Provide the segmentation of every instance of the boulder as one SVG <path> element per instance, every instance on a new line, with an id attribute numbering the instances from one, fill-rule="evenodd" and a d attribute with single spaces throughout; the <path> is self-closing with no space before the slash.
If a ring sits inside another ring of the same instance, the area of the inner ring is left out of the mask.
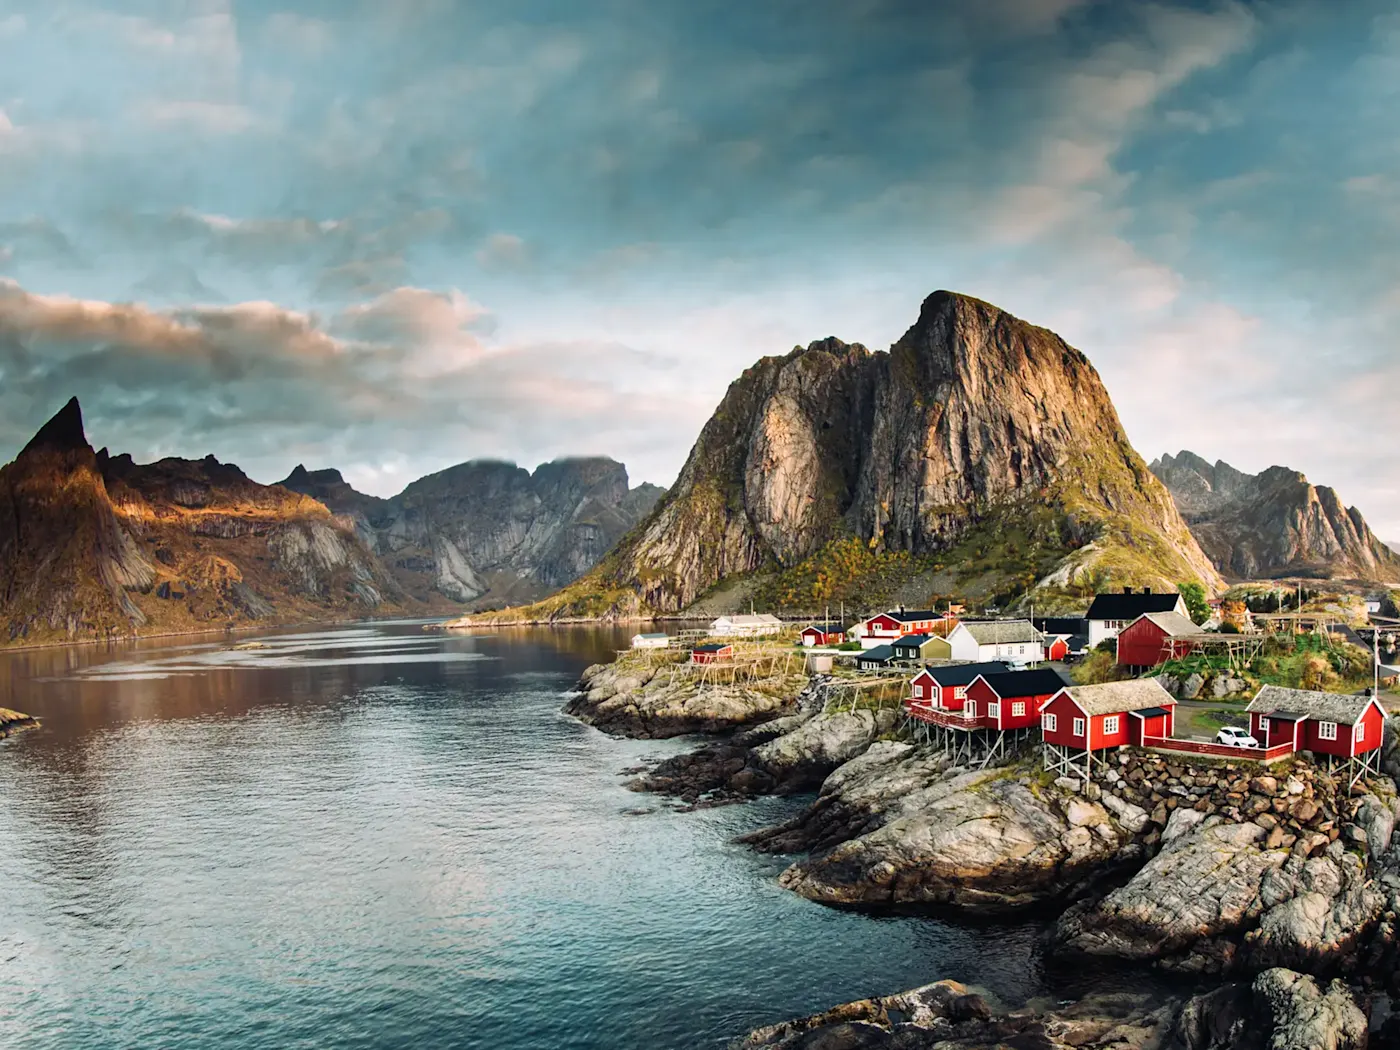
<path id="1" fill-rule="evenodd" d="M 1129 847 L 1130 836 L 1111 825 L 1103 807 L 1076 796 L 1061 796 L 1049 790 L 1031 791 L 1025 771 L 985 770 L 939 778 L 901 794 L 901 787 L 909 787 L 904 768 L 917 760 L 884 769 L 876 782 L 848 786 L 869 796 L 877 789 L 883 797 L 879 814 L 864 808 L 865 830 L 821 853 L 794 864 L 781 875 L 780 884 L 808 898 L 832 904 L 955 904 L 979 913 L 1004 911 L 1073 894 L 1108 869 L 1140 853 L 1140 847 Z M 838 800 L 824 795 L 815 808 L 827 813 L 838 807 Z M 780 833 L 777 838 L 790 846 L 793 840 Z M 1089 834 L 1101 825 L 1105 833 Z"/>
<path id="2" fill-rule="evenodd" d="M 1197 673 L 1192 673 L 1185 678 L 1181 684 L 1179 698 L 1185 700 L 1198 699 L 1204 684 L 1204 677 Z"/>
<path id="3" fill-rule="evenodd" d="M 1128 833 L 1137 834 L 1143 831 L 1149 822 L 1148 813 L 1140 807 L 1124 800 L 1111 792 L 1105 791 L 1100 800 L 1102 805 Z"/>
<path id="4" fill-rule="evenodd" d="M 879 735 L 893 728 L 896 716 L 892 709 L 875 712 L 864 710 L 819 715 L 803 722 L 791 731 L 753 749 L 752 764 L 769 774 L 777 784 L 788 790 L 797 790 L 817 785 L 838 767 L 863 753 Z"/>
<path id="5" fill-rule="evenodd" d="M 1341 967 L 1354 957 L 1383 910 L 1384 895 L 1368 882 L 1364 860 L 1335 843 L 1312 857 L 1316 842 L 1290 853 L 1286 850 L 1287 833 L 1278 828 L 1268 833 L 1252 822 L 1236 823 L 1179 810 L 1193 826 L 1165 829 L 1162 850 L 1126 883 L 1094 905 L 1072 909 L 1059 919 L 1056 942 L 1069 952 L 1153 962 L 1164 968 L 1187 972 L 1230 973 L 1243 967 L 1298 966 L 1316 970 Z"/>
<path id="6" fill-rule="evenodd" d="M 1279 967 L 1261 972 L 1253 982 L 1252 989 L 1257 1003 L 1268 1012 L 1271 1030 L 1266 1045 L 1269 1050 L 1364 1050 L 1368 1040 L 1368 1021 L 1345 986 L 1336 979 L 1324 988 L 1312 977 Z"/>

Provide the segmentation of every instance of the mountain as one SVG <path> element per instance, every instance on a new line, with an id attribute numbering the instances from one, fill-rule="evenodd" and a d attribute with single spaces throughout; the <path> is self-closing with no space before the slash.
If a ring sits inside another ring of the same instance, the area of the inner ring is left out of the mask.
<path id="1" fill-rule="evenodd" d="M 419 479 L 392 498 L 382 499 L 356 492 L 335 470 L 308 471 L 300 465 L 280 484 L 285 488 L 312 496 L 354 523 L 357 532 L 411 596 L 427 602 L 489 602 L 496 605 L 536 599 L 569 583 L 594 566 L 653 506 L 664 490 L 646 483 L 630 489 L 625 466 L 607 458 L 559 459 L 529 471 L 508 462 L 470 461 Z"/>
<path id="2" fill-rule="evenodd" d="M 1262 579 L 1292 576 L 1378 580 L 1400 580 L 1400 556 L 1375 536 L 1357 509 L 1345 507 L 1333 488 L 1312 485 L 1302 473 L 1276 465 L 1256 475 L 1247 474 L 1220 460 L 1213 464 L 1185 450 L 1177 456 L 1163 455 L 1150 468 L 1167 486 L 1197 540 L 1223 574 L 1240 579 Z"/>
<path id="3" fill-rule="evenodd" d="M 302 495 L 251 481 L 235 466 L 210 457 L 197 461 L 169 458 L 148 465 L 93 449 L 86 439 L 80 405 L 73 398 L 43 427 L 11 463 L 0 469 L 0 645 L 111 637 L 135 632 L 182 631 L 255 622 L 356 617 L 395 609 L 401 591 L 351 529 L 337 521 L 325 506 Z"/>
<path id="4" fill-rule="evenodd" d="M 785 573 L 842 550 L 909 553 L 910 571 L 927 569 L 929 587 L 985 594 L 1035 586 L 1037 609 L 1077 602 L 1098 587 L 1121 584 L 1174 588 L 1181 581 L 1198 580 L 1214 591 L 1224 584 L 1185 526 L 1169 494 L 1132 448 L 1098 375 L 1083 354 L 1053 334 L 970 297 L 940 290 L 924 301 L 918 321 L 885 353 L 830 338 L 757 363 L 736 379 L 700 435 L 677 481 L 649 517 L 594 571 L 550 601 L 521 613 L 523 619 L 668 613 L 685 609 L 720 582 L 748 574 Z"/>

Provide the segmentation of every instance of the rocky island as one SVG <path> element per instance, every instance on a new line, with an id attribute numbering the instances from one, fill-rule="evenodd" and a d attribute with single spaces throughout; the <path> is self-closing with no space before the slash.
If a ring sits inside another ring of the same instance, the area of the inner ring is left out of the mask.
<path id="1" fill-rule="evenodd" d="M 38 720 L 29 715 L 6 708 L 0 708 L 0 740 L 16 732 L 28 728 L 33 728 L 39 725 Z"/>

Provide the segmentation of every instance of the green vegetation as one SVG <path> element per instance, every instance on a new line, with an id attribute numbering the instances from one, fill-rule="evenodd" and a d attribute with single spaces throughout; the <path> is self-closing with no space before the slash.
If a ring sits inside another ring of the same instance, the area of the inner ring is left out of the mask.
<path id="1" fill-rule="evenodd" d="M 1081 685 L 1103 684 L 1109 682 L 1123 680 L 1132 676 L 1124 671 L 1117 663 L 1115 654 L 1110 650 L 1098 647 L 1086 655 L 1084 659 L 1074 666 L 1071 673 L 1076 684 Z"/>
<path id="2" fill-rule="evenodd" d="M 1199 582 L 1182 582 L 1178 587 L 1187 607 L 1190 618 L 1197 625 L 1203 624 L 1210 618 L 1211 612 L 1205 588 Z"/>
<path id="3" fill-rule="evenodd" d="M 1328 644 L 1316 634 L 1267 638 L 1262 649 L 1242 672 L 1232 669 L 1225 655 L 1194 654 L 1185 658 L 1168 661 L 1153 671 L 1150 676 L 1166 675 L 1181 680 L 1195 673 L 1206 680 L 1224 673 L 1239 674 L 1251 685 L 1247 695 L 1251 695 L 1262 685 L 1271 684 L 1283 687 L 1338 692 L 1354 692 L 1370 684 L 1370 655 L 1364 650 L 1346 643 Z"/>
<path id="4" fill-rule="evenodd" d="M 793 566 L 776 571 L 757 584 L 752 595 L 756 606 L 763 608 L 819 608 L 834 601 L 857 601 L 863 604 L 882 604 L 911 576 L 928 569 L 925 559 L 917 559 L 905 551 L 881 551 L 853 537 L 830 541 L 817 552 Z"/>

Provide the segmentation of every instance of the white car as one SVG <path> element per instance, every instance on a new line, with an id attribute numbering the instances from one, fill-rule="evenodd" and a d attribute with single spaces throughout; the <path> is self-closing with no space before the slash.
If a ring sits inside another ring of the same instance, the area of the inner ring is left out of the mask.
<path id="1" fill-rule="evenodd" d="M 1218 732 L 1216 738 L 1217 743 L 1239 747 L 1256 748 L 1260 746 L 1258 740 L 1244 729 L 1232 726 L 1224 726 Z"/>

